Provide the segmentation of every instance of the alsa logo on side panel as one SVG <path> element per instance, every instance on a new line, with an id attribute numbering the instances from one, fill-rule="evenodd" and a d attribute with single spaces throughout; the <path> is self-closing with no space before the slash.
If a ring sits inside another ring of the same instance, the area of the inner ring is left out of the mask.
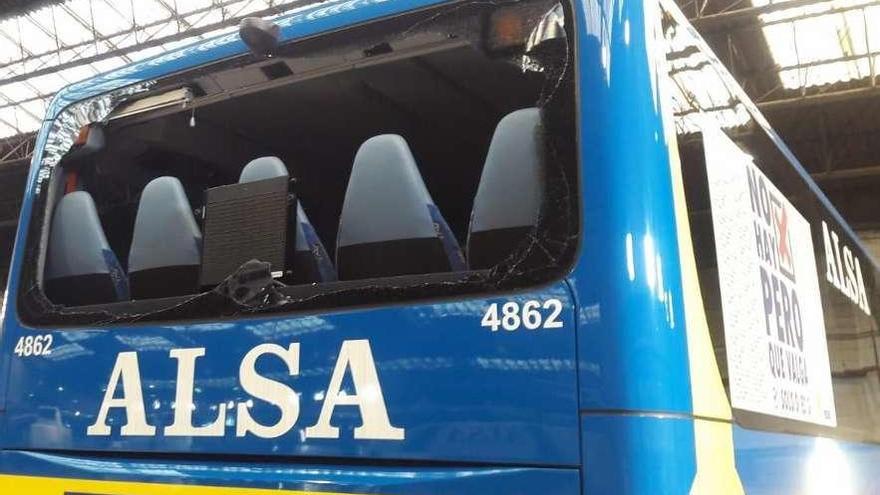
<path id="1" fill-rule="evenodd" d="M 841 242 L 837 233 L 828 227 L 827 223 L 823 219 L 822 229 L 825 253 L 826 271 L 826 280 L 855 304 L 866 314 L 870 316 L 871 312 L 866 293 L 863 275 L 859 259 L 846 244 Z"/>
<path id="2" fill-rule="evenodd" d="M 253 348 L 242 358 L 239 369 L 239 380 L 242 390 L 254 398 L 275 406 L 280 412 L 280 418 L 273 424 L 264 424 L 257 421 L 249 412 L 251 401 L 240 402 L 228 412 L 225 403 L 217 404 L 217 418 L 209 424 L 200 426 L 193 425 L 193 397 L 197 358 L 205 356 L 205 348 L 171 349 L 168 357 L 177 361 L 177 373 L 173 420 L 161 433 L 167 437 L 222 437 L 227 435 L 227 414 L 235 414 L 235 437 L 251 435 L 261 438 L 276 438 L 290 431 L 298 421 L 300 410 L 299 394 L 288 385 L 259 374 L 256 368 L 257 361 L 264 356 L 274 356 L 285 362 L 290 377 L 299 375 L 300 343 L 291 343 L 287 348 L 274 344 L 262 344 Z M 317 422 L 304 429 L 305 438 L 335 439 L 340 437 L 339 428 L 330 424 L 336 406 L 357 406 L 362 419 L 362 425 L 354 428 L 354 439 L 389 440 L 404 440 L 405 429 L 391 425 L 382 389 L 368 340 L 347 340 L 342 343 Z M 120 429 L 121 436 L 156 436 L 157 428 L 147 422 L 137 351 L 119 353 L 109 378 L 96 420 L 87 430 L 87 436 L 110 436 L 112 427 L 107 423 L 108 413 L 116 407 L 125 411 L 127 421 Z M 349 375 L 356 393 L 347 395 L 343 390 L 343 380 Z M 117 398 L 118 387 L 122 391 Z"/>

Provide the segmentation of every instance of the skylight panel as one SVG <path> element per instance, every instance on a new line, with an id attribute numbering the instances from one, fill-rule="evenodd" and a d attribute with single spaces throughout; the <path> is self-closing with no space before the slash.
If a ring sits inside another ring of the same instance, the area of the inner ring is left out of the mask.
<path id="1" fill-rule="evenodd" d="M 212 0 L 189 0 L 185 2 L 178 1 L 178 8 L 181 13 L 186 13 L 212 6 Z"/>
<path id="2" fill-rule="evenodd" d="M 92 65 L 100 72 L 108 72 L 112 70 L 120 67 L 126 65 L 126 61 L 120 57 L 114 57 L 114 58 L 97 61 Z"/>
<path id="3" fill-rule="evenodd" d="M 92 3 L 91 16 L 86 21 L 94 21 L 94 25 L 97 31 L 102 34 L 110 34 L 130 25 L 132 20 L 130 13 L 126 16 L 115 4 L 124 4 L 127 2 L 118 2 L 96 1 Z"/>
<path id="4" fill-rule="evenodd" d="M 60 42 L 66 45 L 72 45 L 81 43 L 92 39 L 92 32 L 84 26 L 74 19 L 74 17 L 63 8 L 52 6 L 49 10 L 54 14 L 54 24 L 50 24 L 56 32 Z"/>
<path id="5" fill-rule="evenodd" d="M 42 93 L 48 95 L 54 93 L 69 82 L 56 73 L 51 73 L 42 76 L 28 79 L 28 83 Z M 2 92 L 2 88 L 0 88 L 0 92 Z"/>
<path id="6" fill-rule="evenodd" d="M 130 58 L 137 60 L 145 59 L 159 54 L 165 51 L 160 47 L 150 47 L 138 51 L 131 54 Z"/>
<path id="7" fill-rule="evenodd" d="M 81 66 L 83 65 L 69 68 L 59 72 L 59 74 L 65 79 L 71 81 L 80 81 L 94 76 L 98 71 L 88 66 Z"/>
<path id="8" fill-rule="evenodd" d="M 719 75 L 715 67 L 704 53 L 700 52 L 694 45 L 686 32 L 676 30 L 667 34 L 667 58 L 673 83 L 671 88 L 673 111 L 676 117 L 675 124 L 679 133 L 689 134 L 701 131 L 701 122 L 708 118 L 714 120 L 720 128 L 730 129 L 746 125 L 751 119 L 746 107 L 736 99 L 724 85 L 719 83 Z"/>
<path id="9" fill-rule="evenodd" d="M 0 139 L 5 138 L 11 137 L 20 134 L 18 130 L 6 124 L 2 121 L 0 121 Z"/>
<path id="10" fill-rule="evenodd" d="M 267 8 L 265 4 L 259 5 L 260 2 L 257 2 L 253 0 L 241 0 L 241 1 L 232 3 L 226 7 L 227 12 L 228 12 L 227 16 L 232 15 L 238 15 L 247 9 L 250 10 L 255 10 L 263 8 Z"/>
<path id="11" fill-rule="evenodd" d="M 42 53 L 49 50 L 57 48 L 54 38 L 48 34 L 46 30 L 39 26 L 29 16 L 25 16 L 19 19 L 18 25 L 19 31 L 17 39 L 21 40 L 26 50 L 31 53 Z"/>
<path id="12" fill-rule="evenodd" d="M 21 56 L 17 45 L 4 36 L 5 32 L 0 34 L 0 63 L 8 63 L 19 58 Z M 0 32 L 5 28 L 0 23 Z"/>
<path id="13" fill-rule="evenodd" d="M 176 23 L 165 23 L 158 26 L 153 30 L 151 36 L 154 37 L 161 37 L 168 36 L 174 34 L 178 32 L 178 27 Z"/>
<path id="14" fill-rule="evenodd" d="M 165 19 L 169 16 L 169 11 L 165 9 L 162 5 L 156 2 L 156 0 L 139 0 L 134 3 L 135 11 L 135 19 L 137 23 L 141 25 L 158 21 Z"/>
<path id="15" fill-rule="evenodd" d="M 40 118 L 38 119 L 29 118 L 28 121 L 34 126 L 33 129 L 38 128 L 41 123 L 42 118 L 46 113 L 47 100 L 41 99 L 37 99 L 20 104 L 22 109 L 28 116 L 37 116 Z"/>
<path id="16" fill-rule="evenodd" d="M 211 11 L 196 14 L 186 17 L 187 22 L 195 26 L 208 25 L 222 21 L 224 17 L 221 9 L 212 9 Z"/>
<path id="17" fill-rule="evenodd" d="M 876 53 L 880 48 L 880 10 L 877 6 L 868 7 L 865 0 L 834 0 L 777 11 L 759 16 L 764 26 L 762 30 L 774 60 L 780 68 L 779 76 L 784 87 L 790 89 L 827 85 L 838 82 L 862 79 L 871 76 L 871 59 L 876 59 Z M 767 5 L 770 0 L 752 0 L 755 6 Z M 876 63 L 873 71 L 876 75 Z"/>
<path id="18" fill-rule="evenodd" d="M 29 87 L 22 82 L 16 82 L 18 83 L 13 83 L 2 86 L 0 89 L 5 97 L 14 101 L 20 101 L 25 100 L 34 96 L 34 90 Z"/>
<path id="19" fill-rule="evenodd" d="M 30 132 L 38 129 L 41 122 L 40 118 L 30 114 L 30 110 L 25 109 L 23 106 L 13 106 L 15 107 L 0 108 L 0 121 L 15 128 L 20 132 Z"/>
<path id="20" fill-rule="evenodd" d="M 84 24 L 88 24 L 88 22 L 91 17 L 91 4 L 90 0 L 68 0 L 63 3 L 59 4 L 58 8 L 66 11 L 74 18 L 74 22 L 79 23 L 79 20 L 82 20 Z"/>

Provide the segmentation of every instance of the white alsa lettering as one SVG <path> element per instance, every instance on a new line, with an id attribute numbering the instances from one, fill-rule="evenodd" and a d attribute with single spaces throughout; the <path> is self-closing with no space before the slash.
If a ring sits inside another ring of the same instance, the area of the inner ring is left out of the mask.
<path id="1" fill-rule="evenodd" d="M 354 406 L 359 409 L 363 424 L 353 429 L 354 439 L 387 440 L 404 440 L 406 429 L 393 426 L 390 421 L 369 340 L 347 340 L 342 343 L 323 402 L 317 422 L 303 430 L 306 438 L 336 439 L 340 437 L 340 429 L 330 423 L 336 406 Z M 299 374 L 300 345 L 292 342 L 287 348 L 274 344 L 261 344 L 250 350 L 242 359 L 239 369 L 239 380 L 244 391 L 254 398 L 268 403 L 280 410 L 280 418 L 273 424 L 262 424 L 251 416 L 246 401 L 236 406 L 235 436 L 240 437 L 251 435 L 261 438 L 276 438 L 290 431 L 297 422 L 300 411 L 299 395 L 288 385 L 261 375 L 257 372 L 256 363 L 262 356 L 273 356 L 282 360 L 292 378 Z M 95 422 L 87 428 L 87 436 L 109 436 L 112 430 L 107 421 L 108 415 L 113 408 L 123 409 L 127 422 L 119 429 L 122 436 L 156 436 L 156 427 L 147 423 L 137 352 L 123 352 L 118 355 L 109 379 Z M 205 348 L 171 349 L 169 357 L 177 362 L 177 374 L 173 421 L 161 432 L 166 436 L 193 436 L 221 437 L 226 435 L 226 404 L 217 404 L 217 418 L 204 426 L 193 425 L 193 397 L 197 358 L 205 356 Z M 356 393 L 347 394 L 342 391 L 342 383 L 348 373 Z"/>
<path id="2" fill-rule="evenodd" d="M 826 222 L 822 220 L 822 228 L 826 266 L 826 280 L 855 304 L 868 315 L 872 313 L 867 298 L 861 266 L 859 259 L 846 244 L 840 242 L 840 238 L 834 230 L 829 228 Z"/>

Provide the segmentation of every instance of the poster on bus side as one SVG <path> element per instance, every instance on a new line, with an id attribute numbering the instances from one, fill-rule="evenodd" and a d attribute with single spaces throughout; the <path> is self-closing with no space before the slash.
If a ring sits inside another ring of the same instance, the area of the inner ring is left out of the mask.
<path id="1" fill-rule="evenodd" d="M 814 247 L 809 223 L 755 164 L 753 159 L 718 129 L 704 129 L 704 145 L 713 222 L 732 408 L 828 426 L 836 426 L 836 414 Z"/>

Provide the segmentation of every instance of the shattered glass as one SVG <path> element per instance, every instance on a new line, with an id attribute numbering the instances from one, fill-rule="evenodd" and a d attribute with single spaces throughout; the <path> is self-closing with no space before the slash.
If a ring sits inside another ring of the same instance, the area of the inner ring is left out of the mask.
<path id="1" fill-rule="evenodd" d="M 118 105 L 136 95 L 149 91 L 157 82 L 148 81 L 120 89 L 75 103 L 64 109 L 51 124 L 41 158 L 36 187 L 38 193 L 52 170 L 71 149 L 81 129 L 89 124 L 103 122 Z"/>
<path id="2" fill-rule="evenodd" d="M 545 147 L 545 201 L 538 220 L 526 239 L 501 262 L 488 270 L 428 274 L 294 286 L 286 286 L 271 277 L 266 266 L 256 259 L 246 263 L 214 289 L 185 297 L 125 302 L 78 308 L 56 305 L 47 299 L 39 284 L 46 235 L 45 208 L 52 203 L 44 190 L 39 193 L 30 227 L 28 248 L 19 307 L 22 314 L 29 322 L 37 324 L 80 324 L 103 325 L 126 322 L 204 318 L 215 319 L 241 315 L 381 303 L 386 304 L 455 294 L 482 293 L 519 288 L 550 281 L 564 275 L 574 261 L 580 230 L 576 132 L 575 76 L 572 61 L 570 13 L 566 5 L 548 3 L 527 20 L 521 46 L 505 60 L 514 66 L 540 75 L 544 78 L 534 105 L 542 110 L 542 141 Z M 44 184 L 83 124 L 106 118 L 112 108 L 127 97 L 147 90 L 180 83 L 180 74 L 168 80 L 120 90 L 97 101 L 89 100 L 70 110 L 56 123 L 41 165 L 48 173 L 39 180 Z M 480 45 L 485 16 L 503 6 L 517 6 L 528 2 L 494 2 L 474 1 L 441 8 L 427 18 L 423 15 L 410 28 L 390 39 L 404 39 L 424 33 L 441 34 L 448 39 L 463 38 Z M 229 67 L 230 61 L 217 63 L 220 68 Z M 198 74 L 207 73 L 203 66 Z"/>
<path id="3" fill-rule="evenodd" d="M 535 55 L 540 51 L 546 49 L 547 44 L 552 43 L 556 40 L 562 43 L 567 47 L 567 36 L 565 31 L 564 12 L 561 4 L 557 4 L 545 14 L 531 32 L 526 42 L 524 53 L 522 59 L 521 66 L 524 71 L 528 70 L 536 72 L 540 72 L 544 70 L 543 64 L 540 61 L 540 57 Z"/>

